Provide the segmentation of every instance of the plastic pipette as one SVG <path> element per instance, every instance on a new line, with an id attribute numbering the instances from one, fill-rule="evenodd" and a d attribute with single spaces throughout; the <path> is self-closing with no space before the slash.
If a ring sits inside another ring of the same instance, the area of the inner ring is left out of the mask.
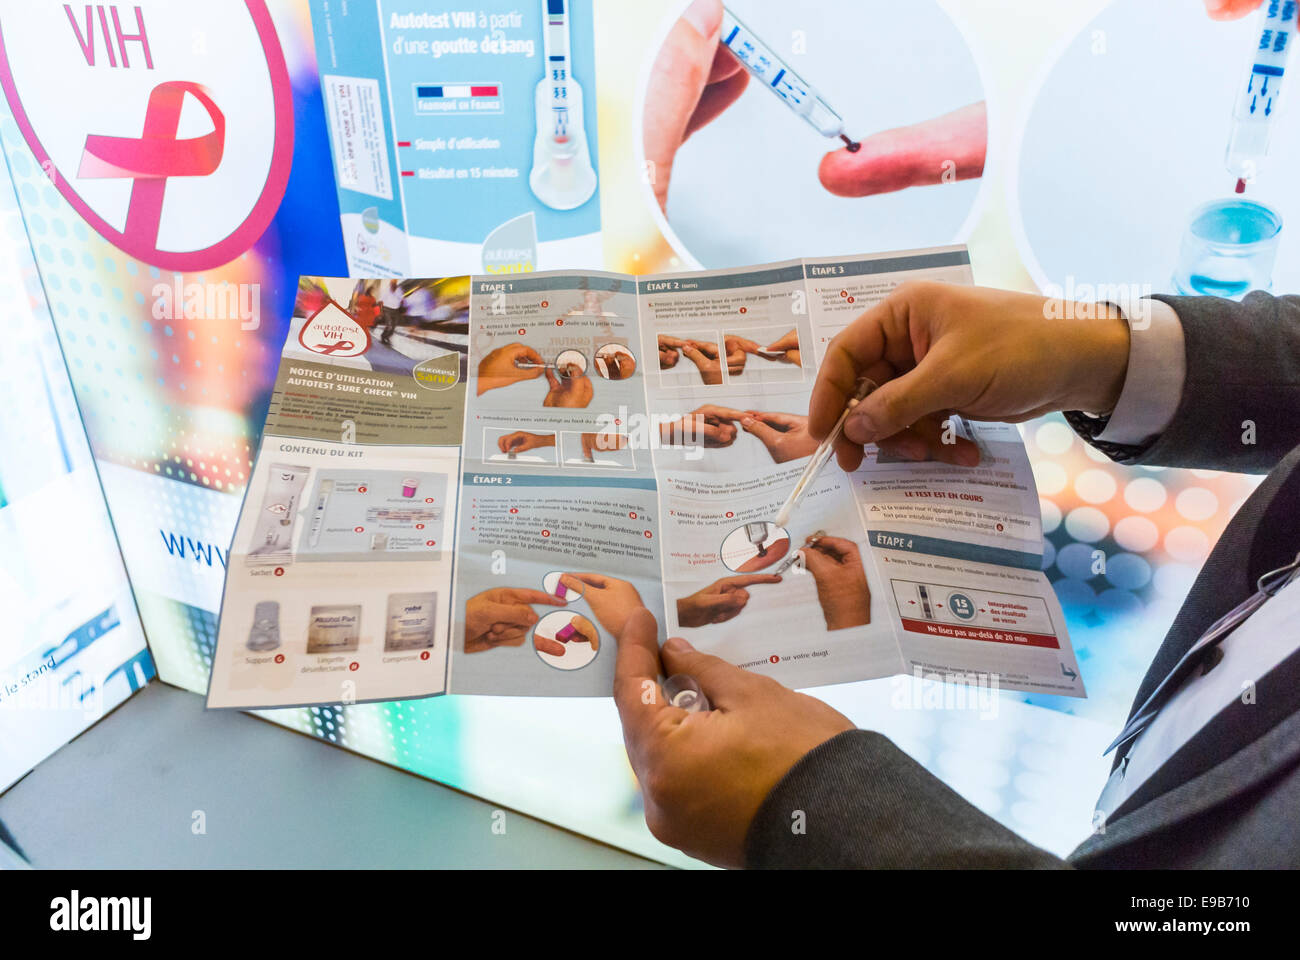
<path id="1" fill-rule="evenodd" d="M 867 378 L 862 378 L 854 395 L 849 401 L 829 435 L 820 444 L 810 459 L 791 493 L 773 521 L 778 527 L 785 527 L 788 523 L 792 512 L 831 457 L 834 451 L 834 445 L 843 433 L 844 427 L 850 414 L 877 386 L 874 382 Z"/>
<path id="2" fill-rule="evenodd" d="M 747 70 L 823 136 L 842 139 L 849 150 L 855 153 L 861 145 L 847 136 L 843 119 L 825 100 L 766 44 L 762 41 L 728 9 L 724 7 L 721 31 L 721 41 Z"/>
<path id="3" fill-rule="evenodd" d="M 1237 179 L 1236 192 L 1243 193 L 1247 183 L 1254 180 L 1268 152 L 1273 122 L 1278 110 L 1283 79 L 1294 48 L 1300 5 L 1296 0 L 1267 0 L 1261 9 L 1259 34 L 1252 54 L 1246 83 L 1242 85 L 1235 102 L 1225 160 L 1228 171 Z"/>

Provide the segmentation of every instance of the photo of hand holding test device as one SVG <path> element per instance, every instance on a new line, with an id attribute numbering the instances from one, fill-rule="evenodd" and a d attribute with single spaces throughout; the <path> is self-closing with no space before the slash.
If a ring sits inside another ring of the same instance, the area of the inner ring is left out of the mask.
<path id="1" fill-rule="evenodd" d="M 773 521 L 747 523 L 728 536 L 721 550 L 723 561 L 734 570 L 751 570 L 779 561 L 770 573 L 777 579 L 807 557 L 804 548 L 784 555 L 792 541 L 786 527 L 793 513 L 833 455 L 836 443 L 843 434 L 845 424 L 853 411 L 877 386 L 873 380 L 863 377 L 831 431 L 814 452 Z M 852 603 L 822 604 L 829 630 L 870 623 L 870 594 L 856 549 L 837 554 L 835 547 L 842 543 L 852 547 L 850 542 L 829 537 L 825 531 L 819 530 L 805 540 L 805 548 L 813 549 L 826 540 L 831 564 L 852 571 L 852 580 L 841 585 L 854 595 Z M 702 691 L 682 684 L 692 678 L 679 675 L 665 681 L 665 693 L 672 704 L 696 713 L 710 709 Z M 755 555 L 736 568 L 728 561 L 728 542 L 744 540 Z M 822 577 L 817 577 L 820 595 L 822 591 Z M 674 692 L 668 692 L 671 680 Z M 679 695 L 684 703 L 676 702 Z"/>

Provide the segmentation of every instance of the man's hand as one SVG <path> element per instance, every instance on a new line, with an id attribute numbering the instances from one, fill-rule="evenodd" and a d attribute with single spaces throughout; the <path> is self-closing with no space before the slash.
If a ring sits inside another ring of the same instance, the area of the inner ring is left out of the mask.
<path id="1" fill-rule="evenodd" d="M 619 644 L 613 694 L 621 719 L 629 760 L 641 786 L 648 828 L 658 840 L 717 866 L 744 866 L 744 844 L 750 824 L 769 793 L 805 754 L 854 725 L 845 717 L 819 700 L 791 691 L 775 681 L 698 652 L 678 637 L 668 640 L 661 653 L 657 648 L 657 623 L 647 609 L 632 612 Z M 714 709 L 705 713 L 688 713 L 667 703 L 656 678 L 678 673 L 689 674 L 699 683 Z"/>
<path id="2" fill-rule="evenodd" d="M 818 442 L 808 433 L 808 420 L 806 416 L 776 412 L 761 412 L 749 411 L 740 421 L 741 427 L 762 442 L 776 464 L 809 456 L 817 450 Z"/>
<path id="3" fill-rule="evenodd" d="M 537 378 L 542 372 L 543 358 L 533 349 L 522 343 L 514 343 L 497 348 L 486 355 L 479 365 L 477 375 L 477 394 L 481 395 L 488 390 L 508 386 L 518 382 Z M 518 363 L 537 364 L 535 368 L 519 369 Z"/>
<path id="4" fill-rule="evenodd" d="M 870 624 L 871 615 L 870 606 L 871 597 L 858 546 L 852 541 L 838 537 L 824 536 L 809 541 L 803 550 L 805 568 L 814 578 L 827 629 L 831 631 Z"/>
<path id="5" fill-rule="evenodd" d="M 748 603 L 749 597 L 748 586 L 781 582 L 781 576 L 768 574 L 751 574 L 723 578 L 677 601 L 677 613 L 680 626 L 689 628 L 728 621 L 738 615 Z"/>
<path id="6" fill-rule="evenodd" d="M 549 447 L 555 447 L 555 434 L 536 434 L 523 431 L 516 431 L 498 438 L 497 444 L 502 453 L 521 452 L 536 448 Z"/>
<path id="7" fill-rule="evenodd" d="M 564 377 L 558 377 L 553 369 L 548 368 L 545 372 L 549 390 L 543 402 L 543 407 L 576 408 L 584 408 L 588 406 L 593 396 L 594 392 L 590 378 L 571 364 L 566 368 Z"/>
<path id="8" fill-rule="evenodd" d="M 721 0 L 695 0 L 672 27 L 652 67 L 648 89 L 655 91 L 654 105 L 645 110 L 643 118 L 643 141 L 650 182 L 660 208 L 666 212 L 669 184 L 677 151 L 691 134 L 713 120 L 740 97 L 748 82 L 749 74 L 730 52 L 719 45 L 723 8 Z"/>
<path id="9" fill-rule="evenodd" d="M 516 588 L 493 588 L 471 597 L 466 604 L 466 624 L 464 642 L 464 653 L 480 652 L 499 646 L 521 646 L 529 629 L 540 619 L 529 605 L 540 604 L 552 606 L 565 606 L 564 600 L 539 590 Z"/>
<path id="10" fill-rule="evenodd" d="M 560 579 L 565 586 L 582 594 L 599 623 L 616 639 L 621 639 L 628 614 L 644 605 L 636 588 L 628 581 L 595 573 L 563 573 Z"/>
<path id="11" fill-rule="evenodd" d="M 1128 365 L 1129 328 L 1116 309 L 1100 305 L 1065 304 L 1030 295 L 937 282 L 905 283 L 839 333 L 828 347 L 811 396 L 809 431 L 819 442 L 829 434 L 864 375 L 880 386 L 856 407 L 837 446 L 838 461 L 845 470 L 855 470 L 863 458 L 863 445 L 871 442 L 911 459 L 925 459 L 928 454 L 949 463 L 977 464 L 978 449 L 963 437 L 949 444 L 941 421 L 953 411 L 974 420 L 1020 422 L 1055 411 L 1077 409 L 1101 414 L 1114 410 Z"/>

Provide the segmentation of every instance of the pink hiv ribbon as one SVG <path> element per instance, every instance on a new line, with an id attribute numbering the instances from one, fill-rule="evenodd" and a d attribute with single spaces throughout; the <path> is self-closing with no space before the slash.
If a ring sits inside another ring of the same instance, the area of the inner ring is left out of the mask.
<path id="1" fill-rule="evenodd" d="M 166 182 L 169 177 L 211 175 L 221 163 L 224 149 L 225 118 L 205 87 L 185 80 L 159 83 L 150 93 L 141 138 L 132 138 L 91 134 L 87 136 L 78 171 L 78 178 L 128 178 L 133 181 L 123 236 L 156 249 Z M 211 132 L 200 137 L 176 139 L 185 94 L 191 95 L 203 105 L 214 127 Z"/>
<path id="2" fill-rule="evenodd" d="M 321 348 L 317 352 L 325 354 L 331 354 L 337 351 L 344 350 L 350 350 L 355 349 L 355 344 L 349 340 L 341 340 L 330 346 Z"/>

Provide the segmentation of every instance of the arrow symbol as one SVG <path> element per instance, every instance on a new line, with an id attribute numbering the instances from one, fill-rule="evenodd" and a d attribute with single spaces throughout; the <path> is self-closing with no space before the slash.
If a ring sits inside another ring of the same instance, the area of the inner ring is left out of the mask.
<path id="1" fill-rule="evenodd" d="M 1061 666 L 1062 674 L 1072 680 L 1077 679 L 1077 673 L 1071 670 L 1067 669 L 1065 665 L 1062 662 Z"/>
<path id="2" fill-rule="evenodd" d="M 1272 98 L 1270 97 L 1267 105 L 1265 111 L 1265 115 L 1267 116 L 1271 115 L 1272 102 Z"/>
<path id="3" fill-rule="evenodd" d="M 1252 103 L 1250 109 L 1250 113 L 1253 114 L 1256 112 L 1257 97 L 1252 97 Z"/>

